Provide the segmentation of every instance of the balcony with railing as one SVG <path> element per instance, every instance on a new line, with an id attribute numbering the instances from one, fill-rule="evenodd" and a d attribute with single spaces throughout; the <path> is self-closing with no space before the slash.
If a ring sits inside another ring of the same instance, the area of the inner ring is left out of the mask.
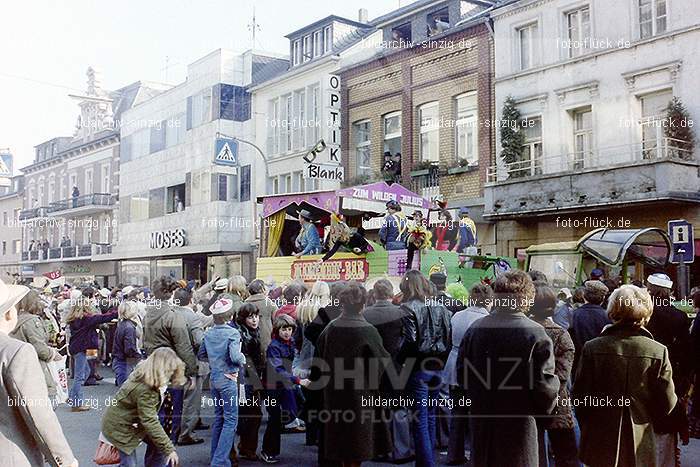
<path id="1" fill-rule="evenodd" d="M 28 263 L 38 263 L 47 262 L 66 261 L 90 259 L 94 256 L 107 254 L 111 254 L 112 248 L 112 244 L 82 244 L 84 245 L 67 246 L 27 251 L 23 251 L 21 255 L 21 261 Z"/>
<path id="2" fill-rule="evenodd" d="M 95 193 L 74 197 L 51 203 L 49 205 L 47 214 L 51 216 L 62 215 L 83 215 L 92 214 L 113 209 L 115 202 L 115 197 L 108 193 Z"/>
<path id="3" fill-rule="evenodd" d="M 562 212 L 568 209 L 592 208 L 627 203 L 669 200 L 684 202 L 700 202 L 700 165 L 696 157 L 688 148 L 687 142 L 670 138 L 663 138 L 658 140 L 641 142 L 636 144 L 605 147 L 587 151 L 555 155 L 538 154 L 534 157 L 510 163 L 497 164 L 489 168 L 484 192 L 486 207 L 485 217 L 501 218 L 552 212 Z"/>
<path id="4" fill-rule="evenodd" d="M 39 219 L 47 216 L 48 211 L 49 207 L 35 207 L 37 208 L 25 209 L 20 211 L 19 216 L 19 221 L 31 221 L 35 219 Z"/>

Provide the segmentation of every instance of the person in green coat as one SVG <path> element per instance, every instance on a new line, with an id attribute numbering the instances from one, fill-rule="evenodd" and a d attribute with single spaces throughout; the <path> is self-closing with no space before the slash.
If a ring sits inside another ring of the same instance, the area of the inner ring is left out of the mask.
<path id="1" fill-rule="evenodd" d="M 653 425 L 669 414 L 677 403 L 668 351 L 665 346 L 653 340 L 651 333 L 645 329 L 653 310 L 653 302 L 647 290 L 631 285 L 623 285 L 610 296 L 608 304 L 608 316 L 614 323 L 604 328 L 600 336 L 589 341 L 584 345 L 572 394 L 572 400 L 581 429 L 580 460 L 590 467 L 625 466 L 657 467 L 656 446 Z"/>
<path id="2" fill-rule="evenodd" d="M 162 347 L 153 351 L 146 360 L 138 365 L 116 394 L 114 403 L 108 407 L 102 421 L 102 435 L 120 452 L 120 467 L 136 467 L 136 449 L 143 440 L 146 444 L 145 466 L 159 467 L 169 465 L 176 466 L 180 463 L 174 445 L 159 422 L 158 411 L 167 385 L 183 385 L 185 381 L 185 364 L 171 348 Z"/>

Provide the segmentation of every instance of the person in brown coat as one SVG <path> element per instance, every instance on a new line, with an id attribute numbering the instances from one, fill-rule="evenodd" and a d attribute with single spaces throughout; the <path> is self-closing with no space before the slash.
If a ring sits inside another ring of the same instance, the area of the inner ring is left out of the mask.
<path id="1" fill-rule="evenodd" d="M 384 349 L 378 330 L 364 319 L 362 313 L 368 294 L 362 284 L 351 282 L 338 297 L 343 306 L 343 313 L 325 327 L 318 340 L 318 354 L 329 366 L 328 378 L 323 387 L 323 408 L 328 420 L 322 425 L 325 454 L 325 459 L 338 462 L 344 466 L 358 466 L 363 462 L 389 453 L 392 449 L 389 427 L 384 420 L 380 409 L 375 404 L 365 405 L 366 400 L 378 399 L 381 374 L 391 360 L 389 353 Z M 348 378 L 347 372 L 363 364 L 363 378 Z M 342 374 L 346 375 L 343 379 L 335 379 Z"/>
<path id="2" fill-rule="evenodd" d="M 32 345 L 13 338 L 8 335 L 17 325 L 17 311 L 15 306 L 29 290 L 27 287 L 14 285 L 8 286 L 0 279 L 0 465 L 22 467 L 44 466 L 46 461 L 52 466 L 64 466 L 77 467 L 78 463 L 64 435 L 60 424 L 51 406 L 44 377 L 37 354 Z"/>
<path id="3" fill-rule="evenodd" d="M 579 457 L 582 462 L 591 467 L 626 466 L 657 467 L 656 444 L 653 425 L 671 413 L 677 402 L 668 350 L 665 346 L 653 340 L 652 335 L 644 327 L 650 319 L 653 307 L 652 299 L 647 291 L 632 285 L 623 285 L 610 296 L 607 313 L 614 323 L 603 330 L 600 337 L 590 340 L 584 345 L 572 393 L 572 402 L 576 407 L 576 415 L 581 428 L 581 442 Z"/>
<path id="4" fill-rule="evenodd" d="M 574 429 L 574 421 L 571 407 L 568 387 L 571 375 L 575 353 L 573 341 L 567 331 L 552 321 L 552 317 L 556 309 L 557 299 L 555 292 L 551 287 L 543 284 L 536 284 L 535 297 L 531 311 L 533 320 L 544 327 L 546 333 L 552 341 L 553 345 L 555 362 L 555 374 L 559 378 L 560 386 L 557 402 L 556 414 L 551 417 L 538 419 L 538 437 L 540 465 L 547 465 L 546 461 L 548 452 L 544 435 L 547 432 L 556 467 L 578 467 L 576 439 Z"/>

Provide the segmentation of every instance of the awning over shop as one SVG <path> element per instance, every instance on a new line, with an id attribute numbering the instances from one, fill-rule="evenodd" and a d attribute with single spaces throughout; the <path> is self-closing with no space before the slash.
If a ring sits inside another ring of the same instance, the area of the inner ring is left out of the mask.
<path id="1" fill-rule="evenodd" d="M 367 212 L 376 213 L 384 213 L 386 203 L 390 200 L 397 200 L 404 209 L 421 209 L 426 210 L 430 208 L 430 201 L 398 184 L 389 185 L 385 181 L 331 191 L 321 191 L 267 196 L 257 199 L 263 203 L 263 217 L 268 217 L 283 209 L 292 208 L 295 213 L 300 209 L 308 209 L 312 211 L 318 209 L 327 212 L 344 212 L 351 211 L 359 213 Z"/>
<path id="2" fill-rule="evenodd" d="M 388 201 L 393 200 L 398 201 L 404 209 L 421 209 L 425 210 L 430 208 L 430 201 L 423 197 L 409 190 L 397 183 L 390 185 L 383 181 L 370 184 L 337 190 L 338 199 L 342 199 L 341 206 L 342 210 L 349 210 L 363 212 L 368 212 L 381 213 L 385 211 L 385 205 Z"/>
<path id="3" fill-rule="evenodd" d="M 338 208 L 338 201 L 335 190 L 321 191 L 302 193 L 279 195 L 275 195 L 262 197 L 263 207 L 262 217 L 268 217 L 283 209 L 293 206 L 296 212 L 302 205 L 306 205 L 328 212 L 335 212 Z"/>
<path id="4" fill-rule="evenodd" d="M 663 267 L 668 264 L 670 250 L 670 243 L 666 232 L 657 228 L 646 228 L 644 229 L 629 229 L 619 230 L 597 229 L 582 237 L 579 241 L 579 246 L 594 257 L 603 262 L 610 265 L 619 265 L 627 254 L 629 258 L 641 261 L 652 266 Z"/>

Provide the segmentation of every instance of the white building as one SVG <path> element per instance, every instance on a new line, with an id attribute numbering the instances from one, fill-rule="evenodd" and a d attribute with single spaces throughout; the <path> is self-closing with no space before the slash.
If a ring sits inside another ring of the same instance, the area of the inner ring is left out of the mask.
<path id="1" fill-rule="evenodd" d="M 35 146 L 35 158 L 32 164 L 22 169 L 25 175 L 24 209 L 20 214 L 20 220 L 23 224 L 23 248 L 21 261 L 24 275 L 61 274 L 68 282 L 79 283 L 93 280 L 104 285 L 116 285 L 116 263 L 109 258 L 118 232 L 117 223 L 119 176 L 119 126 L 125 111 L 168 87 L 160 84 L 136 82 L 115 91 L 102 90 L 100 73 L 91 67 L 87 69 L 87 88 L 85 94 L 69 96 L 77 100 L 80 111 L 73 136 L 54 138 Z"/>
<path id="2" fill-rule="evenodd" d="M 10 186 L 0 188 L 0 278 L 7 283 L 12 282 L 19 278 L 21 273 L 19 262 L 21 257 L 22 245 L 21 241 L 22 237 L 22 229 L 19 223 L 19 215 L 23 205 L 24 176 L 16 176 L 10 178 Z"/>
<path id="3" fill-rule="evenodd" d="M 358 22 L 332 15 L 308 25 L 287 35 L 290 42 L 290 66 L 286 72 L 272 79 L 251 87 L 256 131 L 256 143 L 265 151 L 269 164 L 266 190 L 268 194 L 279 194 L 339 188 L 341 181 L 306 178 L 304 174 L 305 163 L 302 157 L 322 139 L 327 148 L 319 153 L 314 163 L 335 167 L 341 166 L 343 156 L 340 151 L 340 82 L 334 74 L 338 69 L 341 60 L 357 54 L 368 56 L 376 50 L 382 34 L 367 23 L 367 10 L 360 10 Z"/>
<path id="4" fill-rule="evenodd" d="M 189 65 L 186 81 L 126 112 L 121 130 L 122 144 L 120 171 L 120 236 L 112 257 L 120 260 L 120 282 L 143 285 L 160 275 L 206 281 L 212 272 L 223 275 L 248 274 L 253 266 L 258 228 L 255 198 L 265 190 L 265 165 L 261 156 L 251 144 L 255 139 L 248 86 L 274 76 L 287 68 L 287 59 L 248 51 L 240 55 L 221 48 Z M 224 151 L 224 143 L 228 143 L 225 160 L 215 161 L 216 156 Z M 223 140 L 224 136 L 240 138 L 239 143 Z M 233 167 L 229 165 L 231 152 L 236 159 Z"/>
<path id="5" fill-rule="evenodd" d="M 552 228 L 557 216 L 601 216 L 630 220 L 630 227 L 665 227 L 668 219 L 685 218 L 699 225 L 700 182 L 697 153 L 686 150 L 686 143 L 669 138 L 664 128 L 665 108 L 674 96 L 680 98 L 696 124 L 700 116 L 700 96 L 697 92 L 697 77 L 700 72 L 700 8 L 696 0 L 513 0 L 502 1 L 491 14 L 495 33 L 495 105 L 499 117 L 507 96 L 513 97 L 524 121 L 525 143 L 521 159 L 507 167 L 500 158 L 501 142 L 497 131 L 496 158 L 485 189 L 486 217 L 498 222 L 499 254 L 515 255 L 519 250 L 537 242 L 576 239 L 591 228 L 571 229 Z"/>

